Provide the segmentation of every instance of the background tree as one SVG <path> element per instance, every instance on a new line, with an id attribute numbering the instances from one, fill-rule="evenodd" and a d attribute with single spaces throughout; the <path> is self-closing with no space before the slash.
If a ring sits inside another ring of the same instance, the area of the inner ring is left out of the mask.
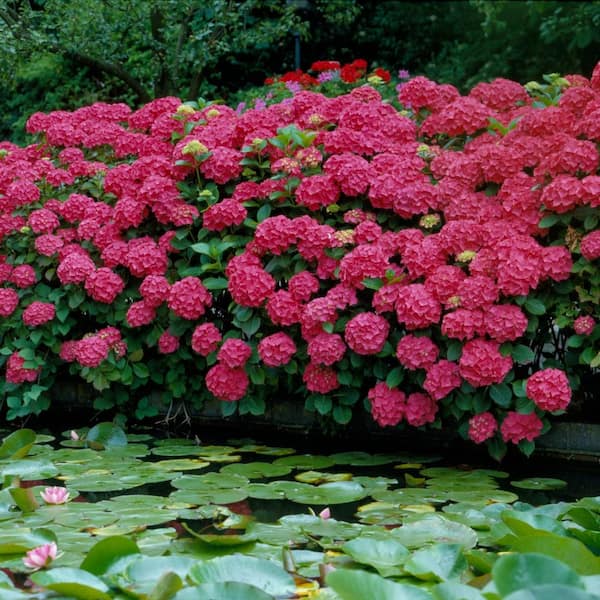
<path id="1" fill-rule="evenodd" d="M 87 0 L 0 0 L 0 137 L 17 139 L 26 117 L 36 110 L 70 109 L 99 100 L 140 104 L 154 97 L 174 94 L 190 100 L 202 96 L 228 98 L 237 90 L 262 83 L 265 76 L 294 68 L 294 32 L 302 39 L 302 65 L 305 69 L 315 60 L 327 58 L 349 61 L 359 57 L 393 69 L 402 68 L 466 89 L 479 81 L 501 76 L 525 82 L 548 72 L 577 72 L 588 74 L 600 56 L 600 0 L 583 2 L 466 0 L 460 1 L 347 0 Z"/>

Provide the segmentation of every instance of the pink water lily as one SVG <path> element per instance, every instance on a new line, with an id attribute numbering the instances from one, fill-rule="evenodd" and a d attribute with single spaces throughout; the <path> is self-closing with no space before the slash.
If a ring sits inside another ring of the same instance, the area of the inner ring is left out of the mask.
<path id="1" fill-rule="evenodd" d="M 331 516 L 331 512 L 329 507 L 327 507 L 318 513 L 318 515 L 321 519 L 326 520 L 330 518 Z"/>
<path id="2" fill-rule="evenodd" d="M 37 570 L 49 566 L 52 561 L 56 559 L 58 551 L 56 543 L 52 542 L 37 547 L 27 552 L 23 560 L 26 567 Z"/>
<path id="3" fill-rule="evenodd" d="M 46 487 L 40 494 L 45 503 L 57 505 L 58 504 L 63 504 L 67 502 L 69 498 L 69 493 L 66 488 L 58 486 L 51 487 Z"/>

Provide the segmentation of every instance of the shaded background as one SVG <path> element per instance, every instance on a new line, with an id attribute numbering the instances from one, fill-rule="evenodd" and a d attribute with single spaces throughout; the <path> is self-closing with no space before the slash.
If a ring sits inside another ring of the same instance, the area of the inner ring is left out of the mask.
<path id="1" fill-rule="evenodd" d="M 0 139 L 23 140 L 23 125 L 28 115 L 39 110 L 71 109 L 97 101 L 123 101 L 135 106 L 159 96 L 176 95 L 185 100 L 201 96 L 234 101 L 238 90 L 261 84 L 266 76 L 294 69 L 294 38 L 300 39 L 302 69 L 308 69 L 314 60 L 335 59 L 344 62 L 363 57 L 372 66 L 384 66 L 395 72 L 401 68 L 455 85 L 464 91 L 480 81 L 504 76 L 525 83 L 549 72 L 589 74 L 600 57 L 600 2 L 506 1 L 469 0 L 444 2 L 384 0 L 242 0 L 0 0 Z"/>

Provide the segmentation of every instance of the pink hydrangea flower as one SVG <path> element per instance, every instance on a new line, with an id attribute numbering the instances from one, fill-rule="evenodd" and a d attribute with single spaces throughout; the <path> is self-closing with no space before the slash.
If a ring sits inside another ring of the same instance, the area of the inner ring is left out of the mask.
<path id="1" fill-rule="evenodd" d="M 479 444 L 493 437 L 498 428 L 498 425 L 493 415 L 489 412 L 483 412 L 472 417 L 469 421 L 469 427 L 468 434 L 469 438 L 477 444 Z"/>
<path id="2" fill-rule="evenodd" d="M 469 383 L 475 387 L 480 387 L 502 382 L 502 381 L 512 367 L 512 359 L 501 355 L 499 349 L 499 344 L 481 339 L 476 339 L 468 342 L 464 345 L 462 354 L 459 363 L 459 371 L 461 376 Z"/>
<path id="3" fill-rule="evenodd" d="M 383 317 L 374 313 L 364 312 L 358 314 L 347 322 L 344 333 L 345 339 L 351 349 L 358 354 L 365 355 L 370 355 L 379 353 L 383 348 L 387 339 L 390 327 L 389 322 Z"/>
<path id="4" fill-rule="evenodd" d="M 224 341 L 217 355 L 217 359 L 232 369 L 243 367 L 251 357 L 252 353 L 251 347 L 245 342 L 239 339 L 231 338 Z"/>
<path id="5" fill-rule="evenodd" d="M 501 425 L 500 429 L 502 437 L 505 442 L 509 441 L 516 444 L 523 440 L 532 441 L 540 435 L 543 425 L 542 421 L 535 413 L 525 414 L 510 411 L 505 418 Z"/>
<path id="6" fill-rule="evenodd" d="M 571 400 L 571 390 L 568 379 L 564 371 L 553 368 L 548 368 L 539 371 L 530 376 L 526 384 L 526 394 L 540 409 L 552 412 L 566 409 Z"/>
<path id="7" fill-rule="evenodd" d="M 161 335 L 158 341 L 158 349 L 159 353 L 164 354 L 171 354 L 175 352 L 179 349 L 180 341 L 178 337 L 172 334 L 168 331 L 164 331 Z"/>
<path id="8" fill-rule="evenodd" d="M 596 323 L 593 317 L 589 315 L 583 315 L 575 319 L 573 326 L 575 333 L 579 335 L 591 335 L 595 328 Z"/>
<path id="9" fill-rule="evenodd" d="M 305 368 L 303 376 L 303 381 L 309 391 L 324 394 L 331 392 L 339 387 L 339 383 L 336 372 L 330 367 L 316 364 L 310 361 Z"/>
<path id="10" fill-rule="evenodd" d="M 283 332 L 279 332 L 266 337 L 261 340 L 258 345 L 258 353 L 262 361 L 268 366 L 275 367 L 284 365 L 289 363 L 296 351 L 296 346 L 292 338 Z"/>
<path id="11" fill-rule="evenodd" d="M 14 290 L 10 288 L 0 288 L 0 317 L 7 317 L 11 315 L 16 309 L 19 303 L 19 297 L 18 293 Z"/>
<path id="12" fill-rule="evenodd" d="M 400 363 L 409 370 L 422 369 L 428 369 L 434 364 L 437 359 L 439 354 L 439 350 L 435 343 L 427 336 L 419 337 L 410 334 L 404 336 L 399 342 L 396 349 L 396 355 Z"/>
<path id="13" fill-rule="evenodd" d="M 406 421 L 412 426 L 417 427 L 434 422 L 438 409 L 436 401 L 427 394 L 417 392 L 409 395 L 406 400 L 405 413 Z"/>
<path id="14" fill-rule="evenodd" d="M 35 301 L 24 309 L 22 316 L 23 322 L 26 326 L 35 327 L 42 325 L 54 319 L 56 313 L 55 304 L 43 302 Z"/>
<path id="15" fill-rule="evenodd" d="M 243 368 L 230 368 L 226 364 L 218 363 L 209 369 L 205 378 L 207 389 L 217 398 L 224 401 L 237 401 L 241 399 L 245 396 L 249 383 L 248 376 Z"/>
<path id="16" fill-rule="evenodd" d="M 221 334 L 217 327 L 212 323 L 204 323 L 197 326 L 192 334 L 191 345 L 193 350 L 202 356 L 206 356 L 216 350 L 222 338 Z"/>
<path id="17" fill-rule="evenodd" d="M 388 426 L 395 426 L 402 420 L 405 411 L 406 395 L 401 391 L 395 388 L 391 388 L 384 382 L 379 382 L 368 392 L 368 396 L 371 406 L 371 414 L 373 418 L 381 427 Z"/>

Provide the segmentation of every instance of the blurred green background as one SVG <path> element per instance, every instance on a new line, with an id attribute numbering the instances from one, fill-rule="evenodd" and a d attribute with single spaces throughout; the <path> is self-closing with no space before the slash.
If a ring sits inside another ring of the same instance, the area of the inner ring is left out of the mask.
<path id="1" fill-rule="evenodd" d="M 23 124 L 31 112 L 70 109 L 97 101 L 125 101 L 134 107 L 157 96 L 177 95 L 186 100 L 199 97 L 233 99 L 236 91 L 261 84 L 266 76 L 295 68 L 295 40 L 300 39 L 301 67 L 306 70 L 314 60 L 331 59 L 347 62 L 359 57 L 395 72 L 400 68 L 457 86 L 463 91 L 480 81 L 504 76 L 524 83 L 550 72 L 589 74 L 600 57 L 600 2 L 508 1 L 467 0 L 463 1 L 261 0 L 0 0 L 0 139 L 23 140 Z"/>

